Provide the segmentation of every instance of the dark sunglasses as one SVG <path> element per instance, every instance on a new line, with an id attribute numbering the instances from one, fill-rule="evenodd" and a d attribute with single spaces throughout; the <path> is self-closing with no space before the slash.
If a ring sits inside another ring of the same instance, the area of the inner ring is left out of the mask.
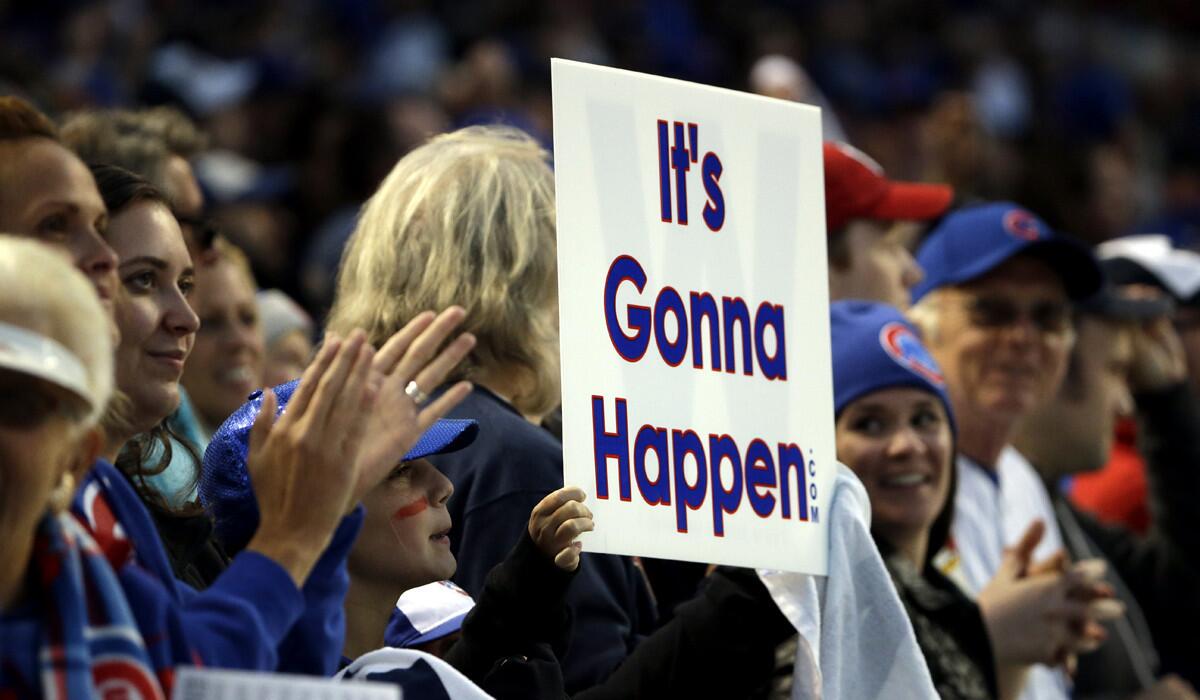
<path id="1" fill-rule="evenodd" d="M 972 300 L 967 305 L 970 320 L 976 326 L 986 328 L 1000 328 L 1012 326 L 1024 319 L 1029 319 L 1036 328 L 1045 333 L 1062 333 L 1070 328 L 1072 320 L 1070 304 L 1065 302 L 1047 301 L 1037 302 L 1027 308 L 1008 299 L 983 297 Z"/>

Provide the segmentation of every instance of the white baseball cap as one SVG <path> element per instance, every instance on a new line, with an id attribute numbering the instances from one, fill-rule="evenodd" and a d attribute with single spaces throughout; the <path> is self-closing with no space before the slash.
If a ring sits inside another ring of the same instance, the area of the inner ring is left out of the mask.
<path id="1" fill-rule="evenodd" d="M 77 356 L 55 340 L 20 326 L 0 321 L 0 369 L 34 377 L 61 388 L 84 401 L 90 410 L 96 408 L 95 399 L 89 387 L 87 371 Z"/>

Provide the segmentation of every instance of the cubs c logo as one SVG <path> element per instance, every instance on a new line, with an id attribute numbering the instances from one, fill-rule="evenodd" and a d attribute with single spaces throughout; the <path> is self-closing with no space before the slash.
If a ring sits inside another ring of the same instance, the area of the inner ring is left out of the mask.
<path id="1" fill-rule="evenodd" d="M 879 339 L 882 348 L 896 363 L 939 387 L 944 386 L 944 380 L 939 367 L 910 328 L 899 322 L 890 322 L 881 329 Z"/>
<path id="2" fill-rule="evenodd" d="M 1015 209 L 1006 213 L 1002 223 L 1004 228 L 1010 235 L 1022 239 L 1032 241 L 1038 240 L 1041 236 L 1040 226 L 1032 213 L 1022 209 Z"/>
<path id="3" fill-rule="evenodd" d="M 140 663 L 135 660 L 118 655 L 97 659 L 93 669 L 93 679 L 95 686 L 96 696 L 105 700 L 164 700 L 164 694 L 154 676 Z"/>

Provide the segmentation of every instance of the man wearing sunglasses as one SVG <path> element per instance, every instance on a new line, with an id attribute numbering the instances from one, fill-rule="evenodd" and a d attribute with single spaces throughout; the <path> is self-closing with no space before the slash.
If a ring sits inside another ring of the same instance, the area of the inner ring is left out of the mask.
<path id="1" fill-rule="evenodd" d="M 991 203 L 958 209 L 942 219 L 919 247 L 916 258 L 926 277 L 914 287 L 912 316 L 924 332 L 926 344 L 943 371 L 957 422 L 957 490 L 952 534 L 957 557 L 946 566 L 975 595 L 998 572 L 1005 548 L 1015 546 L 1032 522 L 1040 519 L 1047 528 L 1032 560 L 1045 561 L 1063 546 L 1046 489 L 1030 464 L 1011 445 L 1020 421 L 1057 392 L 1075 337 L 1071 319 L 1071 302 L 1092 295 L 1100 287 L 1101 273 L 1090 251 L 1054 233 L 1041 219 L 1013 203 Z M 1064 673 L 1038 665 L 1026 684 L 1025 698 L 1068 697 L 1068 682 Z"/>

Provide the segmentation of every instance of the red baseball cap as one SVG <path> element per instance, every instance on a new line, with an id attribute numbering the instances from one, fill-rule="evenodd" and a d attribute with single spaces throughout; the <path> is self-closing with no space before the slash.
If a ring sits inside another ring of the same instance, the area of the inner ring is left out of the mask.
<path id="1" fill-rule="evenodd" d="M 881 167 L 867 155 L 847 144 L 836 142 L 825 142 L 823 148 L 827 232 L 837 231 L 854 219 L 925 221 L 938 218 L 948 210 L 954 197 L 953 189 L 947 185 L 890 181 L 886 178 Z"/>

